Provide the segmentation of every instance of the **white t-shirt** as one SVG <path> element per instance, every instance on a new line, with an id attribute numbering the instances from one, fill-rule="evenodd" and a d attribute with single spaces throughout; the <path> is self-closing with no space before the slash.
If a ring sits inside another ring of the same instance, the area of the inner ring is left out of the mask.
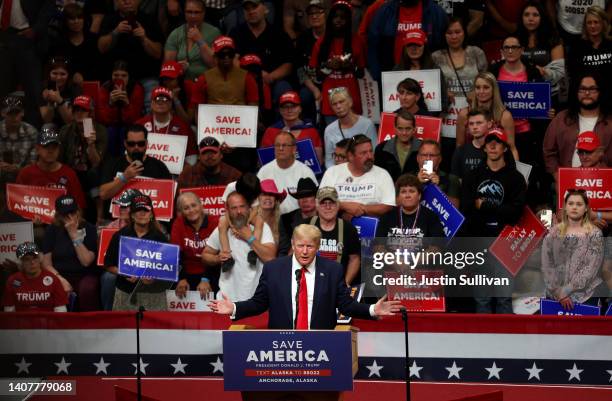
<path id="1" fill-rule="evenodd" d="M 333 166 L 326 171 L 321 182 L 320 187 L 329 186 L 335 187 L 338 192 L 340 201 L 352 201 L 364 204 L 383 204 L 395 206 L 395 192 L 394 183 L 391 177 L 387 171 L 377 166 L 373 166 L 371 170 L 359 177 L 355 177 L 350 173 L 347 162 L 342 164 Z"/>
<path id="2" fill-rule="evenodd" d="M 257 175 L 260 180 L 269 179 L 273 179 L 279 191 L 286 189 L 288 193 L 297 191 L 297 184 L 300 178 L 311 178 L 315 184 L 318 182 L 312 170 L 302 162 L 296 160 L 289 168 L 285 169 L 280 168 L 276 160 L 274 160 L 261 167 Z M 288 195 L 280 206 L 280 213 L 284 214 L 300 208 L 296 199 Z"/>
<path id="3" fill-rule="evenodd" d="M 586 131 L 594 131 L 594 129 L 598 119 L 598 117 L 584 117 L 579 114 L 579 134 Z M 581 163 L 576 148 L 572 157 L 572 167 L 580 167 Z"/>
<path id="4" fill-rule="evenodd" d="M 263 267 L 263 263 L 258 258 L 255 266 L 249 266 L 247 259 L 247 254 L 251 249 L 247 242 L 236 237 L 230 232 L 228 232 L 229 243 L 232 256 L 235 262 L 233 267 L 229 271 L 220 273 L 219 284 L 220 291 L 229 297 L 233 302 L 237 302 L 247 300 L 251 298 L 256 290 Z M 207 245 L 216 250 L 220 250 L 219 231 L 217 227 L 208 239 Z M 271 230 L 268 225 L 264 223 L 261 244 L 274 244 L 274 239 Z M 216 298 L 221 299 L 221 294 L 218 293 Z M 251 225 L 251 229 L 255 228 Z"/>
<path id="5" fill-rule="evenodd" d="M 591 0 L 587 1 L 565 0 L 557 0 L 557 12 L 558 22 L 565 31 L 572 34 L 581 34 L 586 10 L 592 6 L 598 6 L 606 10 L 605 0 Z"/>

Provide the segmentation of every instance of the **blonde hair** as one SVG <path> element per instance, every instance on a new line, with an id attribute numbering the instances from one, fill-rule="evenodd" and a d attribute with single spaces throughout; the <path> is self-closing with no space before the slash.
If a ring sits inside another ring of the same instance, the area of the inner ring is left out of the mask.
<path id="1" fill-rule="evenodd" d="M 259 203 L 251 214 L 250 220 L 254 223 L 256 216 L 259 216 L 264 222 L 268 224 L 272 232 L 274 240 L 277 245 L 279 244 L 280 236 L 279 226 L 280 220 L 280 203 L 279 199 L 275 197 L 275 204 L 271 219 L 265 219 L 263 215 L 263 210 L 261 207 L 261 203 Z M 268 194 L 262 193 L 260 195 L 274 196 Z"/>
<path id="2" fill-rule="evenodd" d="M 353 104 L 353 100 L 351 95 L 346 87 L 337 87 L 329 90 L 330 92 L 329 97 L 329 101 L 331 104 L 336 96 L 340 96 L 349 101 Z"/>
<path id="3" fill-rule="evenodd" d="M 292 236 L 292 240 L 300 239 L 311 240 L 318 246 L 320 242 L 322 234 L 320 230 L 316 226 L 308 224 L 300 224 L 294 228 L 293 234 Z"/>
<path id="4" fill-rule="evenodd" d="M 608 40 L 612 39 L 610 32 L 610 23 L 608 15 L 605 10 L 598 6 L 591 6 L 586 10 L 583 22 L 582 33 L 581 35 L 582 39 L 587 40 L 589 39 L 586 26 L 586 19 L 589 15 L 597 18 L 600 20 L 602 27 L 601 37 Z"/>
<path id="5" fill-rule="evenodd" d="M 482 110 L 487 111 L 491 114 L 492 120 L 498 124 L 501 122 L 502 116 L 506 108 L 502 100 L 497 80 L 493 74 L 485 71 L 478 74 L 474 80 L 474 88 L 476 85 L 476 81 L 479 79 L 485 80 L 492 88 L 493 92 L 492 99 L 492 104 L 490 109 L 484 109 L 479 106 L 476 96 L 474 96 L 472 101 L 470 105 L 470 110 Z"/>
<path id="6" fill-rule="evenodd" d="M 570 190 L 565 197 L 564 202 L 564 207 L 562 213 L 562 221 L 559 225 L 558 229 L 561 237 L 565 237 L 569 223 L 569 219 L 565 207 L 568 201 L 571 196 L 578 196 L 582 198 L 586 205 L 586 209 L 581 222 L 581 227 L 585 229 L 587 232 L 591 232 L 595 227 L 592 223 L 590 217 L 590 211 L 591 211 L 588 198 L 585 192 L 580 190 Z"/>

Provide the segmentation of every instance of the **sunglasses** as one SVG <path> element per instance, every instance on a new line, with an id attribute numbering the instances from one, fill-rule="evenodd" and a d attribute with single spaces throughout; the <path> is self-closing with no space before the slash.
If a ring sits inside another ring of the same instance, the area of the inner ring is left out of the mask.
<path id="1" fill-rule="evenodd" d="M 235 52 L 233 51 L 223 51 L 225 52 L 220 52 L 216 54 L 218 58 L 222 59 L 225 58 L 232 58 L 235 56 Z"/>
<path id="2" fill-rule="evenodd" d="M 156 96 L 154 99 L 155 102 L 160 103 L 165 103 L 170 102 L 170 99 L 168 97 L 164 96 Z"/>
<path id="3" fill-rule="evenodd" d="M 146 146 L 146 141 L 142 140 L 144 141 L 126 141 L 126 145 L 129 147 L 136 147 L 134 146 L 142 147 Z"/>

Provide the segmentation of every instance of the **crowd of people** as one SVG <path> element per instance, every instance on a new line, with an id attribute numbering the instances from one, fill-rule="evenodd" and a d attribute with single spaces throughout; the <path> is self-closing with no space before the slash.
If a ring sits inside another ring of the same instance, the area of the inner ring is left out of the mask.
<path id="1" fill-rule="evenodd" d="M 166 284 L 155 280 L 120 275 L 117 267 L 121 236 L 177 244 L 181 252 L 179 281 L 172 287 L 180 298 L 190 291 L 244 302 L 255 293 L 264 264 L 293 251 L 293 228 L 305 223 L 320 229 L 318 257 L 341 263 L 346 286 L 361 283 L 362 245 L 353 219 L 365 216 L 379 219 L 376 237 L 413 238 L 445 236 L 439 216 L 420 205 L 424 187 L 435 184 L 466 219 L 456 236 L 496 238 L 507 225 L 516 225 L 527 206 L 536 213 L 551 208 L 557 215 L 542 245 L 541 269 L 546 295 L 570 310 L 575 303 L 598 304 L 612 288 L 612 248 L 607 240 L 612 211 L 590 209 L 587 193 L 578 189 L 566 192 L 563 207 L 557 210 L 558 168 L 606 168 L 612 166 L 612 110 L 609 96 L 612 68 L 611 1 L 594 0 L 580 6 L 565 0 L 497 0 L 475 1 L 412 0 L 297 0 L 291 1 L 233 0 L 103 0 L 13 0 L 0 5 L 0 91 L 2 118 L 0 122 L 0 183 L 65 188 L 67 194 L 57 199 L 53 224 L 34 219 L 34 240 L 17 247 L 18 264 L 7 260 L 2 263 L 4 311 L 33 309 L 63 311 L 128 310 L 143 305 L 149 310 L 164 310 Z M 376 124 L 366 116 L 359 81 L 365 77 L 380 82 L 384 71 L 439 70 L 442 111 L 429 111 L 422 84 L 408 76 L 398 83 L 393 137 L 379 143 Z M 261 166 L 255 149 L 229 146 L 217 137 L 198 135 L 198 106 L 202 104 L 257 106 L 257 148 L 272 147 L 275 159 Z M 175 214 L 169 223 L 158 221 L 151 198 L 128 185 L 138 178 L 175 180 L 178 189 L 224 185 L 224 216 L 211 215 L 194 192 L 177 193 Z M 515 118 L 502 100 L 499 82 L 550 82 L 552 106 L 546 119 Z M 150 133 L 186 137 L 185 164 L 180 174 L 172 174 L 165 163 L 147 154 Z M 418 138 L 417 116 L 449 118 L 455 109 L 455 133 L 436 140 Z M 512 313 L 511 296 L 475 296 L 472 303 L 453 305 L 450 310 Z M 96 265 L 100 230 L 104 227 L 118 228 L 106 250 L 103 266 Z M 320 172 L 297 156 L 298 141 L 310 140 Z M 8 210 L 2 190 L 0 223 L 24 220 Z M 518 161 L 532 166 L 528 179 L 517 170 Z M 119 217 L 112 221 L 110 205 L 119 209 Z"/>

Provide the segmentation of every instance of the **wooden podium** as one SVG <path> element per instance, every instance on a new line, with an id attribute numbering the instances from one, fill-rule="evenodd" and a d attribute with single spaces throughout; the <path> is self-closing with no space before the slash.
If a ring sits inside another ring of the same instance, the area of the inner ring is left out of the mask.
<path id="1" fill-rule="evenodd" d="M 303 389 L 289 390 L 288 389 L 255 391 L 250 389 L 241 391 L 242 399 L 246 401 L 337 401 L 343 399 L 343 391 L 333 390 L 325 390 L 321 391 L 315 389 L 311 390 Z M 304 333 L 315 332 L 350 333 L 350 347 L 351 361 L 350 366 L 346 365 L 350 372 L 350 379 L 352 387 L 352 379 L 356 374 L 358 370 L 357 337 L 358 329 L 348 325 L 337 325 L 334 330 L 301 331 L 285 330 L 258 330 L 256 331 L 276 332 L 280 334 L 291 332 Z M 252 327 L 245 325 L 231 325 L 228 331 L 247 331 L 252 330 Z M 227 363 L 227 356 L 224 352 L 224 367 Z M 348 372 L 339 372 L 343 374 L 348 374 Z"/>

